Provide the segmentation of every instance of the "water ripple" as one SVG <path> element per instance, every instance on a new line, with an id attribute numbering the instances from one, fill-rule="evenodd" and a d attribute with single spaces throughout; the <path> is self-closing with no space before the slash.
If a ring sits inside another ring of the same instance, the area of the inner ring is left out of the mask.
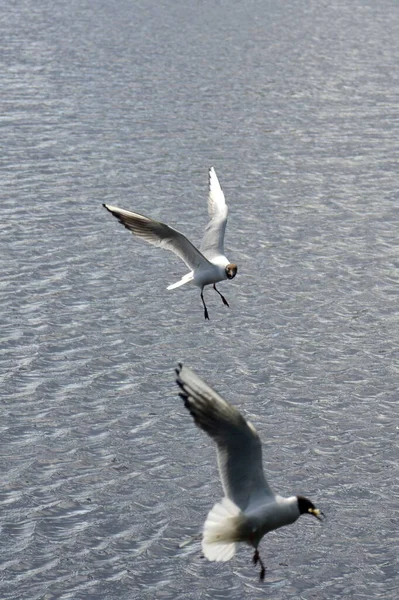
<path id="1" fill-rule="evenodd" d="M 397 132 L 398 61 L 397 8 L 391 0 L 374 3 L 275 3 L 266 10 L 259 0 L 242 3 L 168 3 L 54 2 L 25 0 L 5 6 L 0 27 L 3 70 L 1 125 L 3 145 L 0 302 L 2 322 L 1 371 L 0 593 L 4 600 L 119 598 L 193 600 L 205 598 L 341 598 L 394 600 L 398 589 L 397 518 L 398 423 L 397 414 L 398 339 L 397 294 L 398 281 Z M 286 495 L 296 491 L 313 497 L 328 516 L 323 527 L 302 518 L 294 527 L 271 534 L 261 545 L 268 568 L 264 584 L 258 583 L 249 548 L 241 548 L 229 564 L 210 563 L 202 558 L 199 538 L 206 513 L 222 493 L 212 444 L 194 426 L 176 394 L 173 369 L 179 360 L 193 367 L 251 419 L 264 442 L 264 464 L 273 486 Z M 165 288 L 183 274 L 181 260 L 134 240 L 104 213 L 101 202 L 130 207 L 170 223 L 199 243 L 206 220 L 206 168 L 213 163 L 218 172 L 231 209 L 226 241 L 229 256 L 240 265 L 237 279 L 222 285 L 231 306 L 228 310 L 211 290 L 205 291 L 212 321 L 205 324 L 198 292 L 191 289 L 166 294 Z"/>

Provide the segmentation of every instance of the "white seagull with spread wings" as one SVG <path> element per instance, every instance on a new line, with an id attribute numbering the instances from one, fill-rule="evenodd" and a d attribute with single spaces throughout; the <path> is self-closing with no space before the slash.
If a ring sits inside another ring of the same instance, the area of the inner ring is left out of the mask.
<path id="1" fill-rule="evenodd" d="M 207 433 L 217 443 L 217 454 L 219 469 L 225 497 L 213 506 L 206 519 L 203 531 L 202 549 L 205 557 L 212 561 L 229 561 L 235 553 L 237 542 L 245 542 L 254 548 L 253 563 L 261 566 L 260 579 L 264 580 L 265 568 L 258 551 L 258 545 L 265 534 L 280 527 L 293 523 L 303 514 L 309 514 L 321 520 L 323 513 L 309 500 L 302 496 L 293 496 L 286 498 L 274 493 L 267 483 L 263 472 L 261 443 L 255 428 L 251 423 L 245 420 L 238 410 L 229 404 L 191 370 L 180 364 L 176 370 L 177 377 L 176 382 L 181 390 L 180 394 L 196 425 Z"/>
<path id="2" fill-rule="evenodd" d="M 225 297 L 220 293 L 215 284 L 221 281 L 234 278 L 237 273 L 237 265 L 229 262 L 224 253 L 224 236 L 227 220 L 228 209 L 226 204 L 224 195 L 213 167 L 209 171 L 209 191 L 208 208 L 210 220 L 206 228 L 200 251 L 182 234 L 168 225 L 137 213 L 115 207 L 107 204 L 102 205 L 111 213 L 130 231 L 135 235 L 156 246 L 172 251 L 182 259 L 191 270 L 178 282 L 168 286 L 168 290 L 176 288 L 190 282 L 197 286 L 201 289 L 201 297 L 204 309 L 205 320 L 210 318 L 204 299 L 203 290 L 206 285 L 213 284 L 213 288 L 221 297 L 224 304 L 229 306 Z"/>

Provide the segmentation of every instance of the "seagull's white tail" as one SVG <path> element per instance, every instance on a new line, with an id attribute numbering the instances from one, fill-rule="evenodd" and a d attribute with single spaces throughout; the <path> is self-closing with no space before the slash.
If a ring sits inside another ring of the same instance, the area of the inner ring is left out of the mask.
<path id="1" fill-rule="evenodd" d="M 206 558 L 211 561 L 228 561 L 234 556 L 236 547 L 235 541 L 239 541 L 239 532 L 242 521 L 242 516 L 241 511 L 229 498 L 223 498 L 220 503 L 216 503 L 208 514 L 207 518 L 204 525 L 202 545 L 203 552 Z"/>
<path id="2" fill-rule="evenodd" d="M 183 285 L 193 280 L 194 278 L 193 272 L 191 272 L 183 276 L 181 280 L 175 283 L 168 286 L 167 289 L 168 290 L 174 289 Z"/>

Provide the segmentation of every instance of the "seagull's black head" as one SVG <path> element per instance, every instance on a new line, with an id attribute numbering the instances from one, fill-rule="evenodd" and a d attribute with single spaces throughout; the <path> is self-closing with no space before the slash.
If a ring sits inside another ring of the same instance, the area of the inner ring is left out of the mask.
<path id="1" fill-rule="evenodd" d="M 231 279 L 235 277 L 237 273 L 237 265 L 235 264 L 228 264 L 225 268 L 226 275 L 228 279 Z"/>
<path id="2" fill-rule="evenodd" d="M 314 516 L 321 521 L 324 514 L 318 509 L 314 505 L 311 501 L 306 498 L 302 496 L 297 496 L 298 507 L 300 514 L 310 514 Z"/>

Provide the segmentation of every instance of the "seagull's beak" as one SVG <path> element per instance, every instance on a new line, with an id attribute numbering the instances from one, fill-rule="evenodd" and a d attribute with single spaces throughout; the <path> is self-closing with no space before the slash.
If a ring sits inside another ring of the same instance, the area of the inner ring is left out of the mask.
<path id="1" fill-rule="evenodd" d="M 319 521 L 323 521 L 323 518 L 325 518 L 325 516 L 323 512 L 316 508 L 314 509 L 311 508 L 307 511 L 311 514 L 316 517 Z"/>

